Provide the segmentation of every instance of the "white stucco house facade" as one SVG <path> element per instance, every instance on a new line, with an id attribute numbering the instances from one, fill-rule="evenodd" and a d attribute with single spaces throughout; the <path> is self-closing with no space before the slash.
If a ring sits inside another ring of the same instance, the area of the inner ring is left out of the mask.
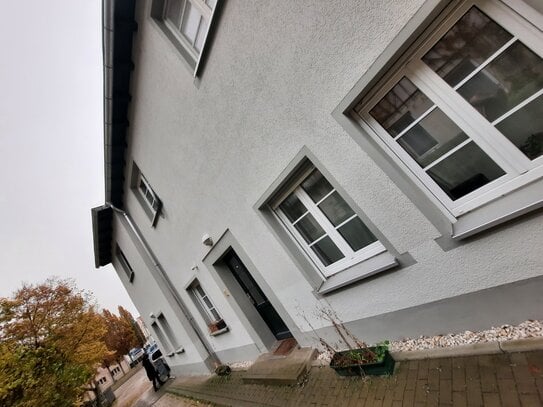
<path id="1" fill-rule="evenodd" d="M 334 329 L 322 310 L 329 310 L 364 342 L 477 329 L 543 317 L 543 4 L 538 0 L 271 1 L 203 0 L 104 0 L 105 204 L 92 210 L 96 267 L 112 263 L 153 336 L 158 339 L 173 370 L 195 373 L 207 371 L 215 364 L 252 359 L 269 350 L 277 340 L 292 336 L 303 346 L 317 346 L 319 337 L 337 343 Z"/>

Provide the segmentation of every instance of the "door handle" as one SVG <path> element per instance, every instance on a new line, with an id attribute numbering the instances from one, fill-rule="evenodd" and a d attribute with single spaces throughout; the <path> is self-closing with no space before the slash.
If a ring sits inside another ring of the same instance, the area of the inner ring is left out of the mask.
<path id="1" fill-rule="evenodd" d="M 250 301 L 253 305 L 256 305 L 256 303 L 252 296 L 247 292 L 245 292 L 246 295 Z"/>

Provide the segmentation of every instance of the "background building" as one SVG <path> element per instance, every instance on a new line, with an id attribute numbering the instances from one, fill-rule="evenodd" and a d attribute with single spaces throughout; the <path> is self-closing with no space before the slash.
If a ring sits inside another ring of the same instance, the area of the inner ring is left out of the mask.
<path id="1" fill-rule="evenodd" d="M 293 336 L 303 346 L 315 346 L 319 337 L 338 342 L 329 313 L 365 342 L 480 328 L 542 317 L 543 307 L 543 219 L 540 208 L 543 204 L 543 6 L 535 0 L 336 2 L 160 0 L 124 1 L 104 0 L 105 155 L 106 205 L 93 209 L 96 267 L 112 262 L 142 317 L 164 350 L 173 369 L 201 373 L 216 363 L 251 359 L 271 348 L 276 340 Z"/>

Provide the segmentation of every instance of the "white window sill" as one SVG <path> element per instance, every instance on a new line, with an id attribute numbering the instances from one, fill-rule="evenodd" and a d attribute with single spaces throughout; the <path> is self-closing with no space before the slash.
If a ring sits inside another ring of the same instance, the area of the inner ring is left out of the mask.
<path id="1" fill-rule="evenodd" d="M 225 327 L 221 329 L 210 333 L 210 336 L 218 336 L 223 334 L 229 331 L 229 329 L 227 325 L 226 327 Z"/>
<path id="2" fill-rule="evenodd" d="M 346 270 L 336 274 L 330 277 L 321 285 L 317 291 L 320 294 L 326 294 L 354 283 L 358 281 L 369 277 L 378 273 L 389 269 L 398 265 L 398 262 L 394 256 L 387 252 L 379 254 L 352 267 Z"/>
<path id="3" fill-rule="evenodd" d="M 543 186 L 543 181 L 541 180 L 527 185 L 516 191 L 493 201 L 458 218 L 457 222 L 452 225 L 453 230 L 452 237 L 455 240 L 460 240 L 493 227 L 507 221 L 537 209 L 543 207 L 543 199 L 541 199 L 541 189 Z"/>

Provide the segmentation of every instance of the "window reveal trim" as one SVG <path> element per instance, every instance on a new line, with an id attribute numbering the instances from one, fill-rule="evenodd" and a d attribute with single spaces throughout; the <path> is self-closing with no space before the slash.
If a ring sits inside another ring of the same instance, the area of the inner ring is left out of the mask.
<path id="1" fill-rule="evenodd" d="M 329 173 L 326 168 L 307 146 L 303 146 L 287 164 L 277 177 L 254 204 L 253 208 L 274 236 L 282 245 L 295 266 L 301 274 L 313 288 L 316 297 L 329 294 L 340 288 L 359 283 L 368 277 L 398 267 L 405 268 L 417 263 L 409 252 L 399 253 L 390 242 L 364 213 L 357 204 L 334 178 L 333 174 Z M 288 196 L 289 191 L 293 191 L 293 185 L 299 185 L 304 176 L 313 167 L 317 169 L 340 195 L 342 198 L 359 217 L 369 230 L 387 250 L 382 253 L 352 265 L 330 277 L 325 277 L 313 260 L 285 226 L 274 209 Z"/>

